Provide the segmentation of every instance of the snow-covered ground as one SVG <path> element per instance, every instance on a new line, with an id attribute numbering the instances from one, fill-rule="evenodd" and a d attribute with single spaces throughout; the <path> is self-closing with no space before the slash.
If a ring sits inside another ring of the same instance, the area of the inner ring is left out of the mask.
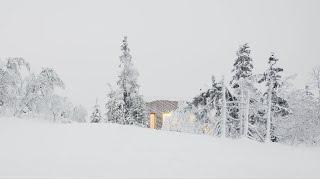
<path id="1" fill-rule="evenodd" d="M 110 124 L 57 124 L 45 122 L 38 120 L 25 120 L 0 118 L 0 178 L 276 178 L 320 178 L 320 148 L 293 147 L 277 144 L 264 144 L 244 139 L 240 140 L 222 139 L 205 136 L 162 131 Z"/>

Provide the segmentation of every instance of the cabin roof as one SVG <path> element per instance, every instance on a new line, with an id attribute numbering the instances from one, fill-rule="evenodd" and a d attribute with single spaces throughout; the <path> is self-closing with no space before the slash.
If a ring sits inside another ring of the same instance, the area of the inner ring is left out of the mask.
<path id="1" fill-rule="evenodd" d="M 159 114 L 173 111 L 177 109 L 178 107 L 178 101 L 161 100 L 155 100 L 157 101 L 146 102 L 147 110 L 150 113 L 154 113 Z"/>

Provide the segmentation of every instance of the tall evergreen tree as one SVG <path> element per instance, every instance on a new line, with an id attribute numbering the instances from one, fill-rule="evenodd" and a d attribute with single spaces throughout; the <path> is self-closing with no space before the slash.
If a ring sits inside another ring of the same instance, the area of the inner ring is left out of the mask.
<path id="1" fill-rule="evenodd" d="M 250 101 L 249 92 L 247 87 L 252 86 L 251 80 L 253 67 L 252 63 L 252 59 L 250 56 L 251 51 L 249 46 L 246 42 L 245 44 L 241 45 L 239 49 L 236 54 L 237 56 L 233 65 L 232 73 L 233 73 L 232 79 L 230 82 L 231 87 L 233 88 L 233 92 L 235 93 L 235 97 L 230 100 L 235 102 L 230 104 L 231 107 L 227 110 L 230 118 L 229 122 L 232 126 L 230 128 L 230 136 L 234 137 L 238 137 L 243 134 L 247 137 L 248 127 L 248 120 L 249 122 L 248 115 L 248 109 Z"/>
<path id="2" fill-rule="evenodd" d="M 280 73 L 283 72 L 283 69 L 277 66 L 278 59 L 272 54 L 269 58 L 269 59 L 268 63 L 269 67 L 265 73 L 264 73 L 262 78 L 258 81 L 260 83 L 265 82 L 267 87 L 267 92 L 264 93 L 264 96 L 267 97 L 268 110 L 267 119 L 266 141 L 277 141 L 277 137 L 273 133 L 276 127 L 274 123 L 275 119 L 278 117 L 283 117 L 289 114 L 288 107 L 288 102 L 284 98 L 279 96 L 278 93 L 281 87 L 282 83 L 281 79 L 282 77 Z"/>
<path id="3" fill-rule="evenodd" d="M 233 88 L 237 88 L 240 87 L 240 82 L 241 78 L 246 79 L 252 76 L 253 65 L 252 64 L 252 58 L 250 57 L 250 53 L 251 51 L 249 46 L 246 42 L 244 45 L 240 46 L 240 47 L 236 54 L 237 56 L 237 58 L 235 60 L 232 71 L 234 73 L 232 77 L 232 79 L 230 83 Z"/>
<path id="4" fill-rule="evenodd" d="M 108 121 L 114 122 L 122 124 L 133 124 L 141 126 L 147 126 L 146 106 L 144 101 L 142 97 L 139 93 L 139 86 L 137 82 L 138 74 L 137 70 L 133 66 L 132 58 L 128 44 L 127 37 L 124 37 L 121 46 L 120 66 L 121 70 L 117 84 L 118 88 L 114 91 L 108 94 L 109 99 L 106 105 L 108 109 L 107 116 L 108 114 Z"/>

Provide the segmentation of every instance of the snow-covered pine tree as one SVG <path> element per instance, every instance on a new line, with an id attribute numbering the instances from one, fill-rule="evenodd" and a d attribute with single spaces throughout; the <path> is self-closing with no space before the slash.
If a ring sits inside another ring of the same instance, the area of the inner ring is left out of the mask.
<path id="1" fill-rule="evenodd" d="M 240 47 L 236 54 L 237 56 L 237 58 L 235 60 L 232 71 L 234 73 L 232 77 L 232 79 L 230 83 L 233 89 L 234 88 L 239 88 L 240 86 L 240 82 L 241 78 L 246 79 L 252 76 L 253 65 L 252 64 L 252 59 L 250 56 L 251 51 L 249 45 L 246 43 L 241 46 Z"/>
<path id="2" fill-rule="evenodd" d="M 149 126 L 149 122 L 147 118 L 146 104 L 141 95 L 137 95 L 132 97 L 132 105 L 130 111 L 131 116 L 133 120 L 134 124 L 143 127 L 147 127 Z"/>
<path id="3" fill-rule="evenodd" d="M 246 42 L 245 44 L 241 45 L 239 49 L 236 54 L 237 56 L 234 63 L 232 71 L 233 75 L 230 84 L 236 96 L 233 100 L 237 102 L 230 104 L 233 107 L 228 109 L 230 109 L 228 113 L 231 118 L 230 119 L 232 125 L 233 133 L 237 133 L 230 135 L 234 137 L 238 137 L 243 134 L 247 136 L 249 120 L 248 118 L 249 114 L 250 100 L 248 88 L 252 86 L 251 80 L 253 67 L 252 63 L 252 59 L 250 56 L 251 51 L 249 46 Z"/>
<path id="4" fill-rule="evenodd" d="M 96 99 L 96 105 L 95 103 L 94 109 L 90 117 L 90 122 L 93 123 L 98 123 L 102 121 L 102 117 L 100 107 Z"/>
<path id="5" fill-rule="evenodd" d="M 128 44 L 127 37 L 124 37 L 121 46 L 120 66 L 121 70 L 117 84 L 118 88 L 114 91 L 111 91 L 108 95 L 108 101 L 106 105 L 107 109 L 108 121 L 114 122 L 122 124 L 133 124 L 145 127 L 147 126 L 147 122 L 146 107 L 145 103 L 142 97 L 139 93 L 139 86 L 137 82 L 138 74 L 137 70 L 133 66 L 132 58 Z"/>
<path id="6" fill-rule="evenodd" d="M 267 87 L 267 92 L 264 93 L 264 96 L 267 97 L 267 101 L 266 101 L 268 105 L 267 116 L 266 129 L 267 127 L 266 134 L 266 142 L 273 141 L 277 141 L 277 137 L 273 133 L 276 127 L 275 128 L 274 122 L 277 117 L 283 117 L 289 114 L 288 106 L 288 102 L 284 98 L 279 96 L 278 93 L 282 85 L 281 77 L 280 73 L 283 72 L 283 68 L 277 67 L 277 62 L 280 60 L 275 57 L 273 52 L 269 58 L 269 59 L 268 63 L 269 67 L 265 73 L 264 73 L 262 78 L 258 82 L 260 83 L 265 82 Z"/>
<path id="7" fill-rule="evenodd" d="M 198 127 L 200 132 L 202 128 L 202 126 L 205 127 L 209 125 L 214 127 L 212 128 L 217 130 L 218 131 L 213 131 L 214 134 L 218 135 L 222 133 L 221 128 L 221 122 L 215 120 L 219 119 L 214 117 L 218 117 L 222 116 L 222 100 L 223 82 L 217 82 L 214 76 L 212 76 L 211 79 L 211 87 L 208 89 L 202 92 L 197 96 L 193 98 L 192 102 L 189 103 L 189 110 L 193 112 L 200 127 Z"/>

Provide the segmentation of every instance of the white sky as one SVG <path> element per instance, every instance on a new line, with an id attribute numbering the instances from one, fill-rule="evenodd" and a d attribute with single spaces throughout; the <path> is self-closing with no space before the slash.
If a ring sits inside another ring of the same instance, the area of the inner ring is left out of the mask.
<path id="1" fill-rule="evenodd" d="M 115 0 L 103 0 L 99 1 L 91 0 L 29 0 L 23 1 L 7 0 L 0 0 L 0 57 L 21 56 L 30 62 L 33 71 L 39 72 L 42 67 L 54 67 L 67 85 L 66 94 L 75 102 L 90 107 L 94 104 L 97 97 L 102 104 L 108 91 L 107 83 L 115 84 L 117 78 L 120 50 L 120 43 L 123 35 L 127 35 L 133 58 L 136 67 L 140 73 L 139 83 L 142 87 L 141 91 L 147 100 L 159 99 L 182 100 L 188 100 L 199 93 L 199 89 L 210 83 L 210 78 L 213 73 L 219 77 L 224 73 L 229 77 L 235 57 L 235 52 L 240 44 L 248 42 L 251 47 L 256 72 L 262 72 L 266 67 L 267 59 L 271 52 L 276 52 L 280 60 L 280 65 L 284 67 L 287 75 L 295 73 L 299 74 L 296 80 L 298 86 L 303 87 L 308 80 L 308 74 L 312 67 L 320 64 L 320 0 L 312 0 L 206 0 L 129 0 L 125 1 Z"/>

